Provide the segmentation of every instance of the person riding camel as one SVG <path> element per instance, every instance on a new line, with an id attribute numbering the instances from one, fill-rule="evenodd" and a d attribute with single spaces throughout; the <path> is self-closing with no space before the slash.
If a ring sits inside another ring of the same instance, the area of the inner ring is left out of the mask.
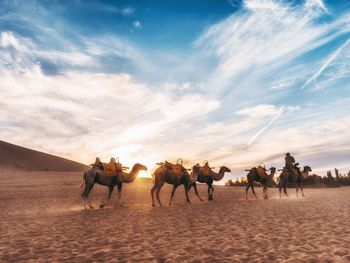
<path id="1" fill-rule="evenodd" d="M 295 159 L 293 156 L 291 156 L 289 152 L 287 154 L 286 152 L 285 159 L 285 168 L 288 172 L 290 176 L 293 172 L 293 170 L 295 167 L 296 166 Z"/>
<path id="2" fill-rule="evenodd" d="M 295 159 L 294 157 L 290 155 L 289 151 L 287 154 L 286 152 L 285 163 L 285 168 L 289 170 L 290 170 L 295 167 Z"/>

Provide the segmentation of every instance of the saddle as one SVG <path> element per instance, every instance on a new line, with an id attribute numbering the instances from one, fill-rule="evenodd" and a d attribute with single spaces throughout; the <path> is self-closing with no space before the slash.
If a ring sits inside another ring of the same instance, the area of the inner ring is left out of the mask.
<path id="1" fill-rule="evenodd" d="M 182 167 L 180 164 L 175 164 L 167 163 L 167 168 L 173 172 L 175 174 L 173 175 L 180 176 L 181 176 L 183 172 Z"/>
<path id="2" fill-rule="evenodd" d="M 266 179 L 266 173 L 264 168 L 262 167 L 255 167 L 255 169 L 257 173 L 261 178 Z"/>
<path id="3" fill-rule="evenodd" d="M 211 170 L 209 166 L 207 165 L 205 165 L 201 168 L 202 172 L 203 177 L 204 176 L 208 176 L 209 177 L 210 176 L 210 172 Z"/>
<path id="4" fill-rule="evenodd" d="M 123 168 L 122 165 L 123 164 L 117 163 L 103 163 L 103 169 L 108 176 L 114 176 L 119 172 L 121 172 Z"/>
<path id="5" fill-rule="evenodd" d="M 180 164 L 173 164 L 166 161 L 165 160 L 165 164 L 164 162 L 158 163 L 156 164 L 159 165 L 164 168 L 163 169 L 169 170 L 174 173 L 173 174 L 177 176 L 181 176 L 183 173 L 183 169 L 184 169 L 182 165 Z"/>

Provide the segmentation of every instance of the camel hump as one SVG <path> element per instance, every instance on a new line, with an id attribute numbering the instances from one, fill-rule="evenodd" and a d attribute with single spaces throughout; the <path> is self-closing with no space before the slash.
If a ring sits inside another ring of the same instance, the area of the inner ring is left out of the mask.
<path id="1" fill-rule="evenodd" d="M 260 167 L 257 167 L 255 168 L 258 174 L 261 178 L 266 178 L 265 168 L 264 170 L 264 168 L 259 166 Z"/>

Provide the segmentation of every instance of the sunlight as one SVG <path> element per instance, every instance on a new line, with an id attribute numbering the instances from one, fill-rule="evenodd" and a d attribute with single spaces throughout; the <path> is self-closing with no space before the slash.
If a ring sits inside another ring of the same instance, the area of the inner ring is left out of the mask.
<path id="1" fill-rule="evenodd" d="M 140 171 L 138 175 L 139 178 L 152 178 L 151 174 L 149 173 L 147 172 L 149 171 Z"/>

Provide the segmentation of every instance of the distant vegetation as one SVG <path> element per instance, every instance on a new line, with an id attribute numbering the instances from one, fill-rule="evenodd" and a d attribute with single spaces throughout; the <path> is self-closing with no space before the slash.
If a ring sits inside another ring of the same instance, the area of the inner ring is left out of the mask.
<path id="1" fill-rule="evenodd" d="M 316 174 L 312 174 L 303 180 L 303 184 L 304 186 L 315 187 L 333 187 L 350 186 L 350 171 L 346 174 L 341 174 L 337 168 L 335 168 L 334 171 L 334 176 L 331 171 L 327 171 L 327 175 L 325 176 L 321 176 Z M 235 180 L 229 180 L 224 184 L 227 186 L 245 186 L 246 184 L 246 179 L 247 178 L 243 177 L 242 178 L 238 178 Z M 274 187 L 278 184 L 275 181 L 270 183 L 269 187 Z M 257 187 L 260 184 L 256 184 Z"/>

